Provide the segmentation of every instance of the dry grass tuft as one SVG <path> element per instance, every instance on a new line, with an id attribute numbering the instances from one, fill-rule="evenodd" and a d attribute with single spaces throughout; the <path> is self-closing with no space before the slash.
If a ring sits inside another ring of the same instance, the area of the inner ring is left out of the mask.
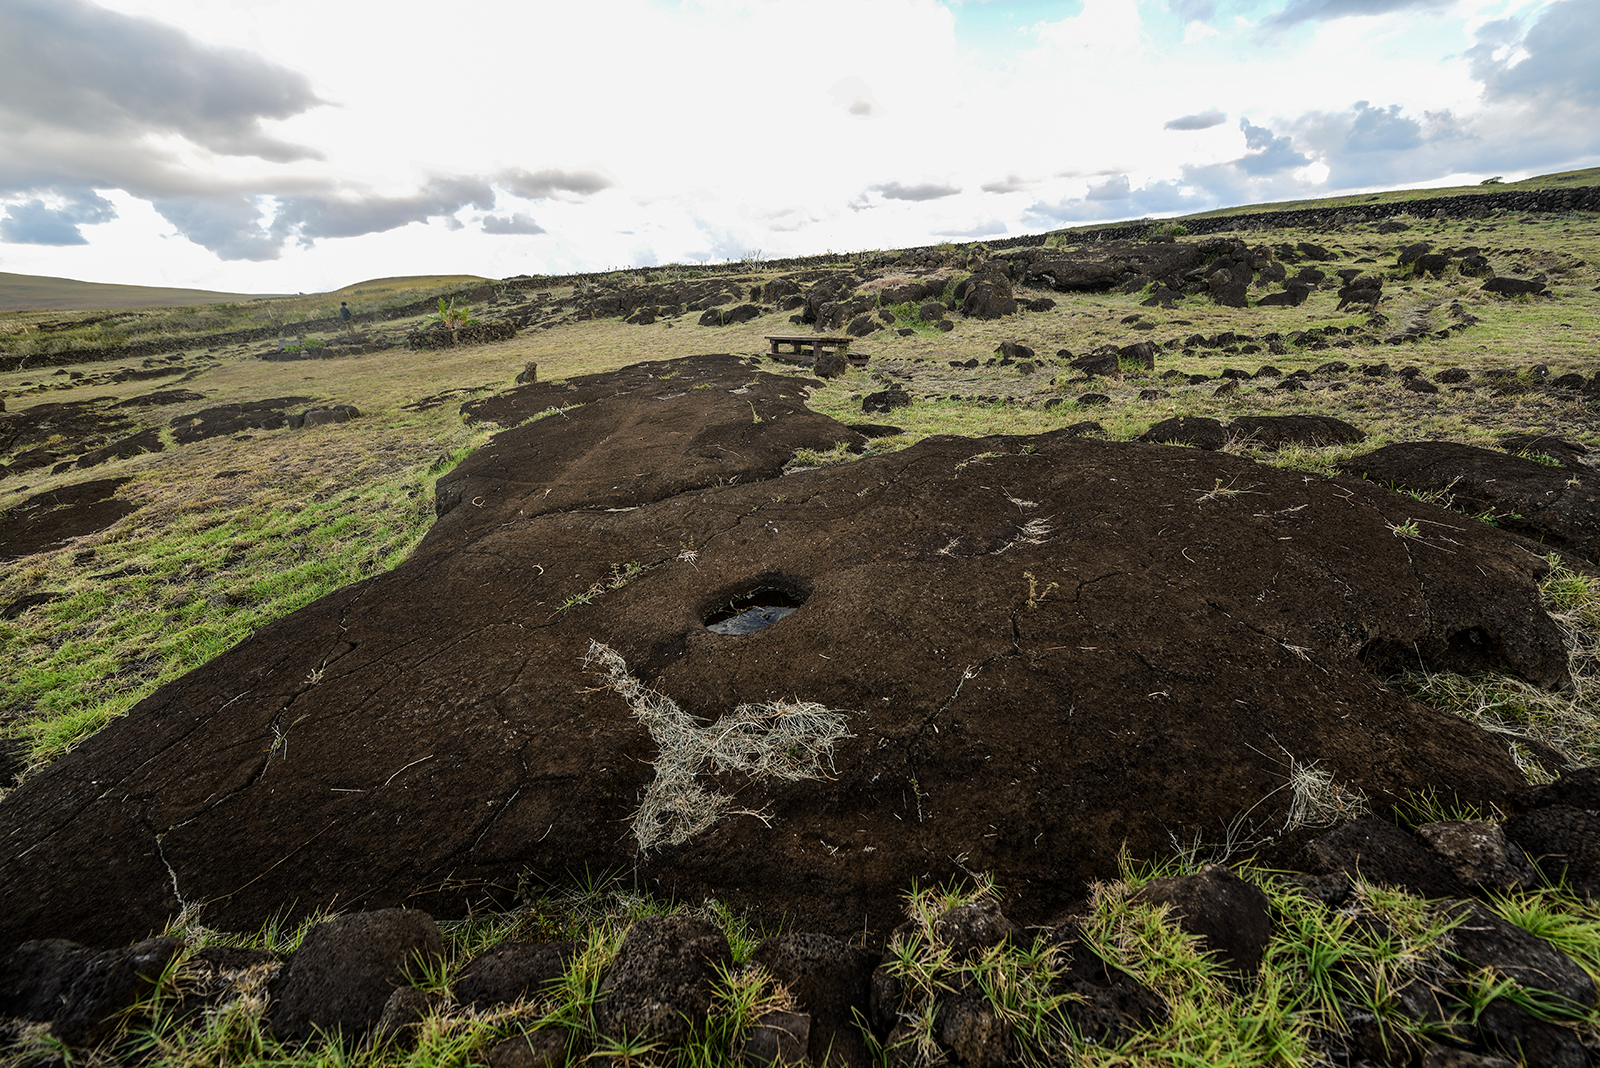
<path id="1" fill-rule="evenodd" d="M 1284 831 L 1335 825 L 1366 817 L 1371 815 L 1370 803 L 1364 792 L 1354 785 L 1338 783 L 1330 772 L 1320 767 L 1318 762 L 1301 763 L 1291 757 L 1289 761 L 1289 784 L 1291 800 Z"/>
<path id="2" fill-rule="evenodd" d="M 598 664 L 610 687 L 627 701 L 637 719 L 646 726 L 658 747 L 654 778 L 633 820 L 633 832 L 641 853 L 661 845 L 680 845 L 728 815 L 749 815 L 767 821 L 767 812 L 732 808 L 733 798 L 702 786 L 700 773 L 741 773 L 756 781 L 767 779 L 790 781 L 827 779 L 833 770 L 833 744 L 853 736 L 845 728 L 845 715 L 813 702 L 786 700 L 741 705 L 708 727 L 681 709 L 673 700 L 646 687 L 629 673 L 624 658 L 609 647 L 592 640 L 584 664 Z"/>

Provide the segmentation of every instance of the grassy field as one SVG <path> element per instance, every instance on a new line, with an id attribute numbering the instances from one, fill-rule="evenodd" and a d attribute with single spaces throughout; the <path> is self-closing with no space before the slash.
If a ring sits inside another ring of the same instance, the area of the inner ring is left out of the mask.
<path id="1" fill-rule="evenodd" d="M 433 521 L 432 484 L 491 432 L 460 419 L 462 401 L 506 388 L 530 360 L 545 382 L 653 359 L 717 352 L 764 355 L 766 334 L 795 332 L 784 311 L 732 327 L 697 327 L 695 313 L 638 327 L 610 317 L 579 321 L 572 309 L 506 342 L 417 353 L 404 348 L 312 362 L 263 362 L 264 342 L 189 354 L 200 373 L 185 383 L 211 405 L 293 395 L 357 406 L 360 419 L 306 430 L 256 431 L 175 446 L 92 469 L 0 474 L 0 510 L 84 478 L 130 477 L 120 494 L 141 508 L 104 531 L 0 565 L 0 609 L 42 592 L 56 597 L 0 621 L 0 732 L 36 772 L 159 686 L 234 645 L 259 626 L 404 559 Z M 1367 329 L 1367 315 L 1337 311 L 1333 289 L 1317 289 L 1301 307 L 1228 309 L 1194 296 L 1169 309 L 1141 307 L 1142 294 L 1018 293 L 1057 300 L 1052 311 L 961 322 L 948 334 L 904 321 L 861 342 L 872 363 L 812 391 L 811 407 L 847 422 L 886 421 L 860 412 L 863 394 L 899 384 L 915 399 L 891 418 L 905 432 L 873 442 L 873 452 L 902 448 L 931 434 L 1035 433 L 1091 420 L 1122 441 L 1173 415 L 1326 414 L 1350 421 L 1369 434 L 1361 445 L 1256 455 L 1260 461 L 1316 472 L 1389 441 L 1446 440 L 1492 447 L 1504 433 L 1550 433 L 1600 450 L 1594 399 L 1541 391 L 1542 376 L 1600 370 L 1600 217 L 1577 214 L 1477 219 L 1406 218 L 1412 229 L 1382 235 L 1369 226 L 1239 232 L 1250 244 L 1310 241 L 1332 249 L 1338 260 L 1317 266 L 1385 273 L 1384 327 Z M 1099 950 L 1164 995 L 1172 1021 L 1114 1049 L 1073 1045 L 1049 1005 L 1035 1001 L 1017 1024 L 1040 1029 L 1044 1063 L 1314 1064 L 1317 1034 L 1343 1027 L 1340 1005 L 1378 998 L 1437 958 L 1441 921 L 1422 903 L 1379 887 L 1362 887 L 1363 906 L 1396 934 L 1388 943 L 1305 905 L 1271 872 L 1240 869 L 1270 893 L 1280 922 L 1261 980 L 1239 991 L 1153 912 L 1128 907 L 1121 893 L 1158 873 L 1129 864 L 1122 886 L 1099 887 L 1088 930 Z M 578 1056 L 595 1051 L 588 1009 L 574 992 L 506 1013 L 477 1015 L 446 1004 L 425 1023 L 418 1053 L 338 1047 L 316 1054 L 279 1049 L 261 1031 L 262 998 L 183 1026 L 162 1014 L 183 974 L 180 965 L 123 1034 L 156 1064 L 463 1064 L 480 1060 L 493 1043 L 556 1016 L 570 1023 Z M 1569 635 L 1578 687 L 1565 695 L 1534 693 L 1512 679 L 1436 676 L 1391 679 L 1395 687 L 1493 728 L 1556 744 L 1575 762 L 1600 763 L 1600 686 L 1594 685 L 1600 592 L 1574 560 L 1547 583 L 1546 598 Z M 106 315 L 84 312 L 62 335 L 83 346 L 167 331 L 179 337 L 330 314 L 342 298 L 364 312 L 458 289 L 471 277 L 369 280 L 333 294 Z M 440 989 L 473 952 L 506 937 L 579 939 L 589 968 L 601 967 L 632 917 L 699 904 L 659 902 L 610 886 L 532 894 L 522 909 L 447 925 L 448 969 L 427 980 Z M 1253 354 L 1162 347 L 1154 369 L 1083 381 L 1056 352 L 1231 332 L 1259 338 L 1330 327 L 1365 331 Z M 1264 377 L 1218 397 L 1216 377 L 1226 368 L 1314 371 L 1329 362 L 1509 372 L 1500 388 L 1415 394 L 1394 377 L 1316 376 L 1302 392 L 1279 391 Z M 1397 250 L 1422 239 L 1444 247 L 1480 246 L 1500 273 L 1547 276 L 1553 300 L 1485 295 L 1480 278 L 1404 278 L 1392 268 Z M 1589 973 L 1600 980 L 1600 910 L 1565 888 L 1548 887 L 1495 904 L 1509 920 L 1560 935 Z M 0 398 L 12 414 L 43 404 L 146 393 L 161 382 L 78 384 L 107 366 L 88 363 L 0 373 Z M 720 1064 L 748 1017 L 731 1008 L 694 1049 L 641 1055 L 634 1063 Z M 292 948 L 295 931 L 223 936 L 193 923 L 183 930 L 190 950 L 220 940 Z M 0 347 L 39 343 L 42 314 L 0 316 Z M 1022 342 L 1038 354 L 1030 373 L 989 361 L 1002 341 Z M 725 269 L 745 289 L 782 273 L 744 263 Z M 1428 327 L 1426 341 L 1390 346 L 1382 338 L 1409 325 Z M 747 955 L 752 935 L 735 917 L 717 913 Z M 1203 858 L 1184 854 L 1161 863 L 1160 873 L 1194 869 Z M 547 280 L 551 302 L 574 296 L 572 281 Z M 421 318 L 374 327 L 374 336 L 398 337 Z M 152 424 L 193 409 L 192 404 L 148 410 Z M 1393 1021 L 1402 1045 L 1430 1037 Z M 850 462 L 845 452 L 796 459 L 799 463 Z M 803 375 L 806 369 L 764 362 L 763 370 Z M 1594 1013 L 1572 1021 L 1596 1036 Z M 997 892 L 975 885 L 953 895 Z"/>
<path id="2" fill-rule="evenodd" d="M 336 317 L 343 301 L 358 315 L 376 314 L 426 298 L 472 288 L 487 280 L 467 275 L 410 276 L 367 280 L 330 293 L 256 296 L 129 286 L 107 286 L 34 276 L 0 275 L 0 355 L 43 355 L 148 342 L 162 343 L 166 352 L 183 348 L 186 341 L 198 348 L 208 347 L 201 340 L 211 335 L 250 329 L 265 329 L 293 337 L 300 322 Z M 415 315 L 400 324 L 414 328 L 422 321 Z"/>
<path id="3" fill-rule="evenodd" d="M 1288 211 L 1311 207 L 1358 207 L 1371 204 L 1406 203 L 1422 202 L 1443 197 L 1495 192 L 1538 191 L 1600 185 L 1600 167 L 1533 176 L 1523 180 L 1509 182 L 1489 180 L 1476 185 L 1385 191 L 1316 200 L 1288 201 L 1222 209 L 1194 214 L 1182 218 L 1215 218 L 1249 214 L 1265 211 Z"/>
<path id="4" fill-rule="evenodd" d="M 226 293 L 203 290 L 84 282 L 70 279 L 0 272 L 0 313 L 19 311 L 103 310 L 160 306 L 174 307 L 253 300 L 275 295 Z"/>

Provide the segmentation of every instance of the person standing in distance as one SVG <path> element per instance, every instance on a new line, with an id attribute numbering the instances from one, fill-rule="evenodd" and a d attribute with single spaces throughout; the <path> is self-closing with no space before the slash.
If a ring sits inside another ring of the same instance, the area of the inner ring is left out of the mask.
<path id="1" fill-rule="evenodd" d="M 341 301 L 340 310 L 340 317 L 343 323 L 344 332 L 347 334 L 351 333 L 353 329 L 353 318 L 347 302 Z"/>

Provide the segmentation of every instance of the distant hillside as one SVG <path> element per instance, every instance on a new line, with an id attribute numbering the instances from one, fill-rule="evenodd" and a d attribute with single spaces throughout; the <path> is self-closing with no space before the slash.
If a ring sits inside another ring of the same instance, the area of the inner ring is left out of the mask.
<path id="1" fill-rule="evenodd" d="M 1600 185 L 1600 167 L 1533 176 L 1514 182 L 1493 181 L 1466 186 L 1402 189 L 1356 194 L 1348 194 L 1309 200 L 1275 202 L 1244 205 L 1197 213 L 1179 219 L 1201 219 L 1276 212 L 1363 206 L 1371 204 L 1421 201 L 1455 196 L 1568 189 Z"/>
<path id="2" fill-rule="evenodd" d="M 467 283 L 489 281 L 482 276 L 459 274 L 445 275 L 399 276 L 373 279 L 355 283 L 334 291 L 330 295 L 342 296 L 383 294 L 431 287 L 448 288 Z"/>
<path id="3" fill-rule="evenodd" d="M 260 299 L 279 294 L 240 294 L 191 289 L 95 283 L 61 278 L 0 272 L 0 311 L 97 310 L 148 307 L 190 306 Z"/>

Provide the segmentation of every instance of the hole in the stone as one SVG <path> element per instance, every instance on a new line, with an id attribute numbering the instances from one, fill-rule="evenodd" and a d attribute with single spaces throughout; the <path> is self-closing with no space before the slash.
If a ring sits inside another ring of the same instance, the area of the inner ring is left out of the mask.
<path id="1" fill-rule="evenodd" d="M 733 598 L 710 613 L 704 620 L 705 627 L 714 633 L 729 635 L 744 635 L 765 628 L 793 613 L 804 603 L 804 597 L 774 586 L 761 586 Z"/>

